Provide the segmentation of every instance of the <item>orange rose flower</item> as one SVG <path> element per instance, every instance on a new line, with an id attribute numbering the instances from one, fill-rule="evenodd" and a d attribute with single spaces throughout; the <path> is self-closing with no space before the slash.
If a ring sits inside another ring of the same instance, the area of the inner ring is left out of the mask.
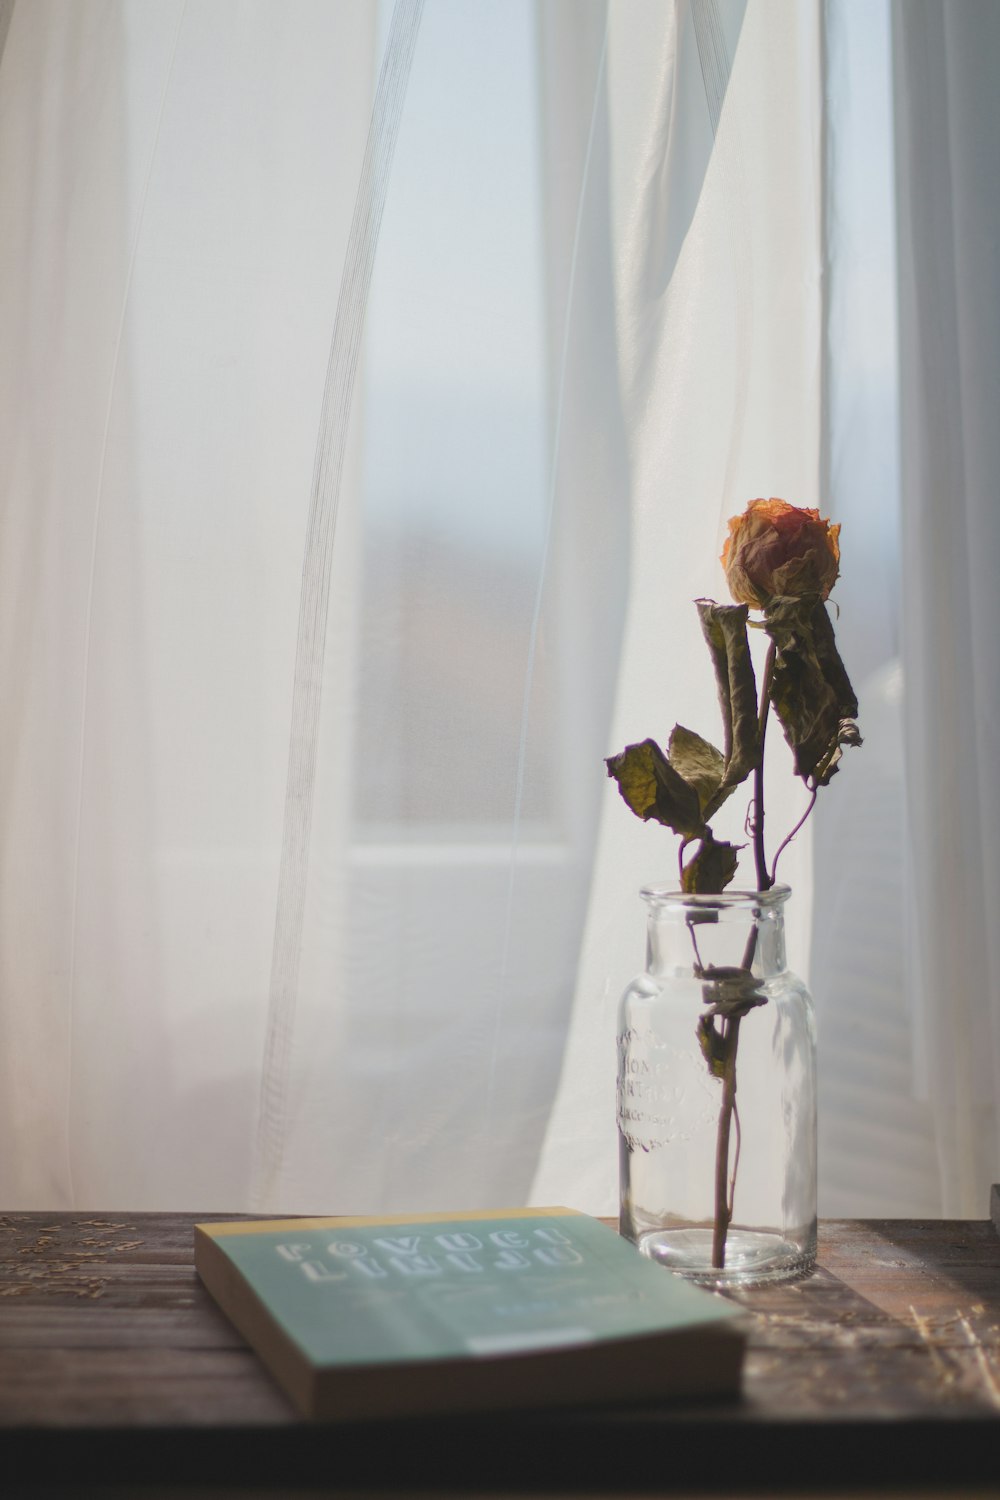
<path id="1" fill-rule="evenodd" d="M 774 597 L 800 597 L 815 594 L 826 600 L 839 574 L 839 526 L 821 518 L 818 510 L 795 507 L 779 498 L 751 500 L 742 516 L 731 518 L 721 558 L 733 599 L 761 610 Z"/>

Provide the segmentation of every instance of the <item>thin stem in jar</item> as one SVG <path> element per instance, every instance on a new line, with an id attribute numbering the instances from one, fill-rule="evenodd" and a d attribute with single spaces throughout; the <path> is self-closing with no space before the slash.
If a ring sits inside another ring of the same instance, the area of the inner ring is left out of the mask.
<path id="1" fill-rule="evenodd" d="M 736 1060 L 740 1023 L 739 1016 L 725 1022 L 725 1039 L 726 1045 L 722 1100 L 719 1117 L 715 1169 L 715 1212 L 713 1228 L 712 1263 L 714 1268 L 724 1269 L 726 1243 L 735 1191 L 735 1171 L 730 1191 L 729 1170 L 729 1149 L 732 1120 L 735 1108 L 736 1086 Z"/>
<path id="2" fill-rule="evenodd" d="M 700 952 L 695 931 L 695 923 L 692 916 L 689 915 L 686 919 L 686 924 L 689 930 L 696 960 L 697 969 L 700 974 L 704 974 L 705 968 Z"/>

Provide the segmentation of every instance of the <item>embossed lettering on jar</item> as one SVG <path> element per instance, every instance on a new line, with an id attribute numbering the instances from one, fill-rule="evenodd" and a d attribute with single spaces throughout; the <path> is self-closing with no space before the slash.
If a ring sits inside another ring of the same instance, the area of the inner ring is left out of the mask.
<path id="1" fill-rule="evenodd" d="M 786 966 L 783 915 L 789 888 L 777 885 L 767 892 L 690 896 L 656 887 L 641 891 L 648 908 L 646 970 L 626 989 L 619 1010 L 617 1108 L 620 1148 L 621 1231 L 647 1255 L 698 1282 L 719 1287 L 760 1284 L 804 1275 L 814 1267 L 816 1248 L 816 1094 L 815 1025 L 811 998 L 803 982 Z M 728 1124 L 717 1039 L 729 1037 L 735 1019 L 738 1035 Z"/>

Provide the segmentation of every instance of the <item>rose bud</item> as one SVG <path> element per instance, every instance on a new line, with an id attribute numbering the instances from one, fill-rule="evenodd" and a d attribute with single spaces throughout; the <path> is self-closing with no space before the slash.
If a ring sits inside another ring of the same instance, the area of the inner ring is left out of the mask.
<path id="1" fill-rule="evenodd" d="M 751 500 L 742 516 L 731 518 L 721 558 L 733 600 L 762 610 L 772 598 L 816 595 L 826 600 L 839 574 L 839 526 L 821 518 L 818 510 L 795 507 L 779 498 Z"/>

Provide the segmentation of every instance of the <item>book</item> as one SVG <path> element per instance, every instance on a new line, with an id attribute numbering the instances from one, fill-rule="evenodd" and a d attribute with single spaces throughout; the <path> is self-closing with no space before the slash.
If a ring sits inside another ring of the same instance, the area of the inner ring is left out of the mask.
<path id="1" fill-rule="evenodd" d="M 430 1414 L 732 1394 L 738 1392 L 744 1340 L 737 1308 L 651 1261 L 600 1221 L 566 1208 L 371 1218 L 304 1218 L 199 1224 L 195 1230 L 195 1266 L 206 1288 L 301 1412 L 308 1417 L 345 1421 Z"/>

